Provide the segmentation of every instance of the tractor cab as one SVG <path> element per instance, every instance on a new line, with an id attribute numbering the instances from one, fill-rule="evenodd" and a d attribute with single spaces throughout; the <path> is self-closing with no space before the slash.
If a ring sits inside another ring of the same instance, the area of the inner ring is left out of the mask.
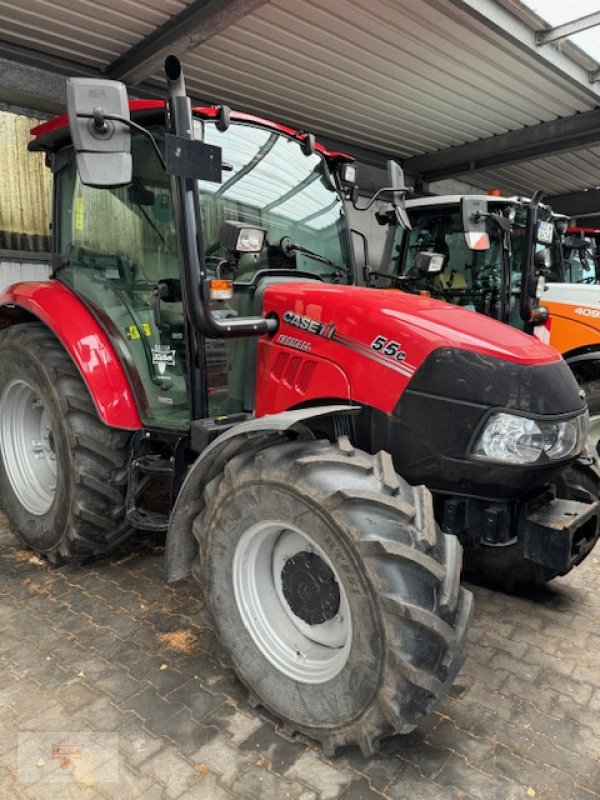
<path id="1" fill-rule="evenodd" d="M 600 231 L 593 228 L 570 226 L 568 222 L 568 218 L 556 213 L 554 217 L 557 234 L 556 239 L 556 246 L 553 250 L 553 262 L 551 280 L 562 283 L 585 284 L 600 284 Z"/>
<path id="2" fill-rule="evenodd" d="M 411 223 L 411 230 L 395 224 L 389 215 L 380 215 L 379 221 L 388 226 L 385 247 L 379 271 L 373 273 L 372 283 L 378 286 L 391 286 L 441 299 L 519 327 L 530 322 L 532 314 L 539 304 L 542 286 L 540 279 L 543 275 L 552 237 L 549 209 L 522 199 L 483 195 L 430 197 L 406 201 L 406 207 Z M 437 267 L 432 269 L 431 258 L 425 254 L 437 254 Z"/>
<path id="3" fill-rule="evenodd" d="M 134 129 L 131 134 L 131 174 L 123 185 L 106 187 L 85 184 L 67 124 L 62 127 L 55 120 L 35 128 L 31 150 L 45 150 L 55 175 L 54 276 L 74 291 L 105 324 L 130 370 L 144 424 L 168 429 L 187 430 L 191 413 L 188 360 L 180 269 L 180 244 L 176 227 L 171 181 L 163 166 L 166 139 L 164 103 L 133 101 L 130 105 L 132 123 L 143 124 L 154 140 Z M 311 280 L 336 284 L 352 283 L 352 260 L 342 197 L 338 192 L 336 172 L 349 158 L 316 145 L 312 137 L 246 114 L 229 113 L 225 121 L 219 108 L 194 108 L 194 139 L 204 144 L 211 155 L 220 154 L 217 169 L 196 181 L 201 209 L 205 283 L 210 312 L 218 323 L 254 316 L 256 295 L 265 280 Z M 206 390 L 200 416 L 213 417 L 254 410 L 252 372 L 255 338 L 208 338 L 204 347 Z M 257 238 L 236 243 L 235 234 L 242 230 Z"/>

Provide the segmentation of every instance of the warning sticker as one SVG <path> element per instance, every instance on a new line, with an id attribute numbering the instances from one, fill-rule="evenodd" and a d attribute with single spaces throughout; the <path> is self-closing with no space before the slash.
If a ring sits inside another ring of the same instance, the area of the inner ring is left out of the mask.
<path id="1" fill-rule="evenodd" d="M 175 366 L 175 361 L 176 351 L 171 349 L 168 345 L 155 345 L 152 352 L 152 360 L 154 364 L 163 364 L 171 366 Z"/>
<path id="2" fill-rule="evenodd" d="M 74 215 L 74 226 L 76 231 L 82 231 L 84 227 L 85 209 L 84 198 L 81 196 L 75 198 Z"/>

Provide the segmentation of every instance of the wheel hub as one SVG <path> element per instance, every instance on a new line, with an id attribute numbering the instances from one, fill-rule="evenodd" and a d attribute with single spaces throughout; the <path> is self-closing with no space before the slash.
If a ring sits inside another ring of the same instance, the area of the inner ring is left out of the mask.
<path id="1" fill-rule="evenodd" d="M 264 520 L 249 527 L 242 535 L 236 547 L 232 566 L 234 591 L 239 613 L 248 632 L 265 658 L 283 674 L 301 683 L 324 683 L 342 670 L 348 658 L 352 641 L 352 619 L 348 599 L 335 567 L 312 537 L 300 529 L 278 520 Z"/>
<path id="2" fill-rule="evenodd" d="M 320 556 L 303 550 L 287 560 L 281 572 L 282 590 L 285 598 L 294 614 L 309 625 L 321 624 L 333 619 L 338 612 L 340 604 L 340 591 L 333 572 Z"/>

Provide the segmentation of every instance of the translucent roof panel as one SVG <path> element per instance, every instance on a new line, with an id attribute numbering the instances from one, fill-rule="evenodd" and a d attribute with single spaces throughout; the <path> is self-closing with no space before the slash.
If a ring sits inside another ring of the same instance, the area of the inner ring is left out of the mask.
<path id="1" fill-rule="evenodd" d="M 553 28 L 600 11 L 600 0 L 571 0 L 567 2 L 563 0 L 522 0 L 523 4 L 543 19 Z M 576 45 L 593 59 L 600 64 L 600 25 L 568 37 L 562 41 L 569 41 Z"/>

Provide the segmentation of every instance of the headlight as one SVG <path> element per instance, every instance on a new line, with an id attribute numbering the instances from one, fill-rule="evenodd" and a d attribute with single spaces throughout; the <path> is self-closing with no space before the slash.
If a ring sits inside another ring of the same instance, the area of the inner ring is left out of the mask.
<path id="1" fill-rule="evenodd" d="M 554 461 L 578 455 L 581 451 L 587 436 L 587 413 L 569 420 L 548 422 L 501 412 L 493 415 L 488 419 L 473 448 L 472 455 L 476 458 L 492 462 L 515 464 L 530 464 L 548 459 Z"/>

